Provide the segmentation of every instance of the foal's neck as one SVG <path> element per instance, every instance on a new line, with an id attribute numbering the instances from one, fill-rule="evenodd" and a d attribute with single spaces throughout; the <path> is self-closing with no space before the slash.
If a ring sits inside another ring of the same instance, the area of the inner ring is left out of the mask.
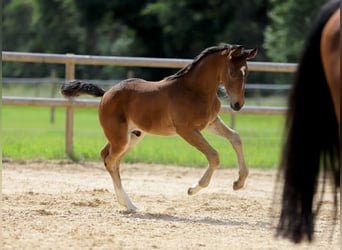
<path id="1" fill-rule="evenodd" d="M 216 52 L 206 56 L 205 58 L 201 59 L 193 69 L 188 73 L 186 77 L 188 78 L 186 82 L 189 88 L 193 88 L 197 92 L 202 92 L 207 94 L 216 96 L 217 90 L 221 80 L 221 73 L 225 64 L 225 57 L 218 54 L 222 52 Z"/>

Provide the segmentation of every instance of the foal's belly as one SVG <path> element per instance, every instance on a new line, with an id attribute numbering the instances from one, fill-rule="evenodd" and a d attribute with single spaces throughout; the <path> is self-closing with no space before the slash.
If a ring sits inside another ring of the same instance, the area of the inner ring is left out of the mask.
<path id="1" fill-rule="evenodd" d="M 129 131 L 137 130 L 147 134 L 150 134 L 164 136 L 168 136 L 177 135 L 176 130 L 172 123 L 168 121 L 163 120 L 156 118 L 144 118 L 140 119 L 134 118 L 136 119 L 132 119 L 129 125 Z"/>

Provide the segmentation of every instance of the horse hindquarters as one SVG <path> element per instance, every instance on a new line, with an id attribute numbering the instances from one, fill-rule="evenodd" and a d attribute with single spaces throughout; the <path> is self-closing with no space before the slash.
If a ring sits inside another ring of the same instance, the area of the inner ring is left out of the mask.
<path id="1" fill-rule="evenodd" d="M 322 65 L 324 69 L 325 74 L 332 98 L 337 119 L 339 126 L 340 124 L 340 89 L 341 85 L 340 76 L 340 17 L 340 10 L 337 10 L 330 19 L 325 27 L 322 32 L 321 45 L 321 51 Z"/>

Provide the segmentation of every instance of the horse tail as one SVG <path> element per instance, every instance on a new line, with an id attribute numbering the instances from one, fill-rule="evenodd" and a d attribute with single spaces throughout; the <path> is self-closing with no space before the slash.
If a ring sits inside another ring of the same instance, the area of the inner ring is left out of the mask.
<path id="1" fill-rule="evenodd" d="M 63 96 L 68 98 L 83 95 L 90 95 L 96 97 L 100 97 L 104 95 L 105 92 L 106 91 L 94 84 L 78 80 L 75 80 L 64 83 L 61 87 L 61 93 Z"/>
<path id="2" fill-rule="evenodd" d="M 319 208 L 318 204 L 317 211 L 313 212 L 313 199 L 317 189 L 320 167 L 323 167 L 325 178 L 327 173 L 332 172 L 335 189 L 340 186 L 340 163 L 339 128 L 332 101 L 321 62 L 320 47 L 321 34 L 325 24 L 339 6 L 339 1 L 328 2 L 323 6 L 310 31 L 298 67 L 289 99 L 289 107 L 286 120 L 284 143 L 278 178 L 283 177 L 284 181 L 280 218 L 277 230 L 277 234 L 287 238 L 296 243 L 300 242 L 307 237 L 308 241 L 312 240 L 315 216 Z M 335 219 L 337 208 L 337 200 L 335 191 Z"/>

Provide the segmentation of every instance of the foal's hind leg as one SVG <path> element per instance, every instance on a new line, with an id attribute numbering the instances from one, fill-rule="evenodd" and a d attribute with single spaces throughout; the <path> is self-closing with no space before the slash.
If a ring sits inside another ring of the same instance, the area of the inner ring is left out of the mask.
<path id="1" fill-rule="evenodd" d="M 218 116 L 215 121 L 208 126 L 207 130 L 216 134 L 224 137 L 228 139 L 232 145 L 237 155 L 238 162 L 239 168 L 239 176 L 238 180 L 234 182 L 233 187 L 234 191 L 235 190 L 242 188 L 248 175 L 248 170 L 245 163 L 243 151 L 242 144 L 239 134 L 234 130 L 226 126 L 222 120 Z"/>
<path id="2" fill-rule="evenodd" d="M 120 162 L 126 153 L 130 150 L 143 138 L 142 133 L 139 137 L 134 134 L 130 135 L 127 135 L 127 142 L 123 143 L 121 147 L 118 146 L 118 144 L 113 144 L 109 143 L 102 149 L 101 153 L 101 157 L 102 157 L 107 170 L 111 176 L 113 182 L 116 195 L 119 203 L 127 208 L 128 211 L 133 211 L 137 209 L 137 208 L 132 202 L 125 191 L 122 185 L 120 175 Z"/>
<path id="3" fill-rule="evenodd" d="M 122 152 L 116 152 L 113 148 L 109 142 L 102 150 L 101 152 L 101 156 L 103 157 L 104 164 L 112 179 L 117 199 L 119 203 L 127 208 L 127 210 L 136 210 L 137 208 L 132 202 L 125 191 L 122 185 L 120 175 L 120 161 Z"/>

